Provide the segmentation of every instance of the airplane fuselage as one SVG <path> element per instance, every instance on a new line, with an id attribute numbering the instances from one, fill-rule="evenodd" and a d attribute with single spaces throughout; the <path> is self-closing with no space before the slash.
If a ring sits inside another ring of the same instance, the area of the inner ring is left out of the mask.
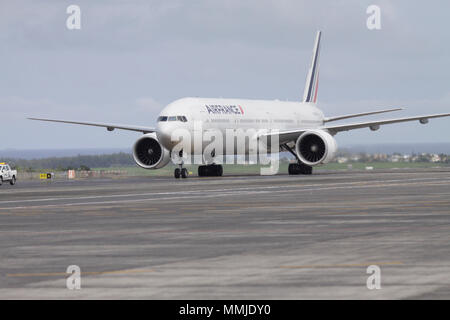
<path id="1" fill-rule="evenodd" d="M 195 129 L 201 128 L 203 136 L 209 131 L 220 131 L 224 138 L 227 131 L 242 130 L 257 130 L 264 129 L 268 130 L 313 129 L 319 128 L 324 122 L 324 114 L 312 103 L 293 102 L 274 100 L 263 100 L 208 98 L 184 98 L 175 101 L 166 106 L 159 114 L 156 131 L 158 139 L 165 148 L 170 151 L 179 142 L 173 134 L 177 129 L 187 129 L 193 137 Z M 246 147 L 245 152 L 249 152 Z M 203 142 L 207 144 L 208 140 Z"/>

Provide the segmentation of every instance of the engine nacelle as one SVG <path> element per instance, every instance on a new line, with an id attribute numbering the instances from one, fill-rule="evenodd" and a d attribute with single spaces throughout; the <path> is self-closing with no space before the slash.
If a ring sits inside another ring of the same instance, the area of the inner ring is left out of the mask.
<path id="1" fill-rule="evenodd" d="M 164 167 L 170 160 L 170 152 L 161 145 L 157 138 L 155 133 L 148 133 L 139 138 L 136 142 L 133 147 L 133 157 L 137 165 L 145 169 L 158 169 Z"/>
<path id="2" fill-rule="evenodd" d="M 295 149 L 296 153 L 301 161 L 305 164 L 311 166 L 327 163 L 332 160 L 335 155 L 337 151 L 337 143 L 335 139 L 327 132 L 323 130 L 309 130 L 300 135 L 296 142 Z"/>

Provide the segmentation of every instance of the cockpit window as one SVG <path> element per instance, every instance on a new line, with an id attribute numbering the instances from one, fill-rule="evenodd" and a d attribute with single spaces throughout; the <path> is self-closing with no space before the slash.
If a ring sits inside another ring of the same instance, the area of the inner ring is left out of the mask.
<path id="1" fill-rule="evenodd" d="M 159 116 L 157 120 L 158 122 L 173 121 L 187 122 L 187 120 L 186 116 Z"/>

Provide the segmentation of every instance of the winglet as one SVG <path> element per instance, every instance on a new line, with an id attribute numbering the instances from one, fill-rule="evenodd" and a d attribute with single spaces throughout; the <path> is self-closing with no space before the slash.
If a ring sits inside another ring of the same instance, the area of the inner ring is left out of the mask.
<path id="1" fill-rule="evenodd" d="M 312 57 L 311 66 L 308 73 L 306 81 L 303 98 L 303 102 L 311 102 L 316 103 L 317 99 L 319 67 L 320 42 L 321 40 L 321 31 L 318 31 L 316 36 L 314 48 Z"/>

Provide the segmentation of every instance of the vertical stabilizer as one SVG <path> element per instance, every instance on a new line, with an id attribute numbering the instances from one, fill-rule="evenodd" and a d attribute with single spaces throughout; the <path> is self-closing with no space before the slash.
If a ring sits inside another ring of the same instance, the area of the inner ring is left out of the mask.
<path id="1" fill-rule="evenodd" d="M 314 48 L 312 57 L 311 66 L 308 72 L 303 98 L 303 102 L 309 102 L 316 103 L 317 99 L 318 84 L 319 74 L 319 59 L 320 49 L 321 35 L 321 31 L 318 31 L 316 36 Z"/>

